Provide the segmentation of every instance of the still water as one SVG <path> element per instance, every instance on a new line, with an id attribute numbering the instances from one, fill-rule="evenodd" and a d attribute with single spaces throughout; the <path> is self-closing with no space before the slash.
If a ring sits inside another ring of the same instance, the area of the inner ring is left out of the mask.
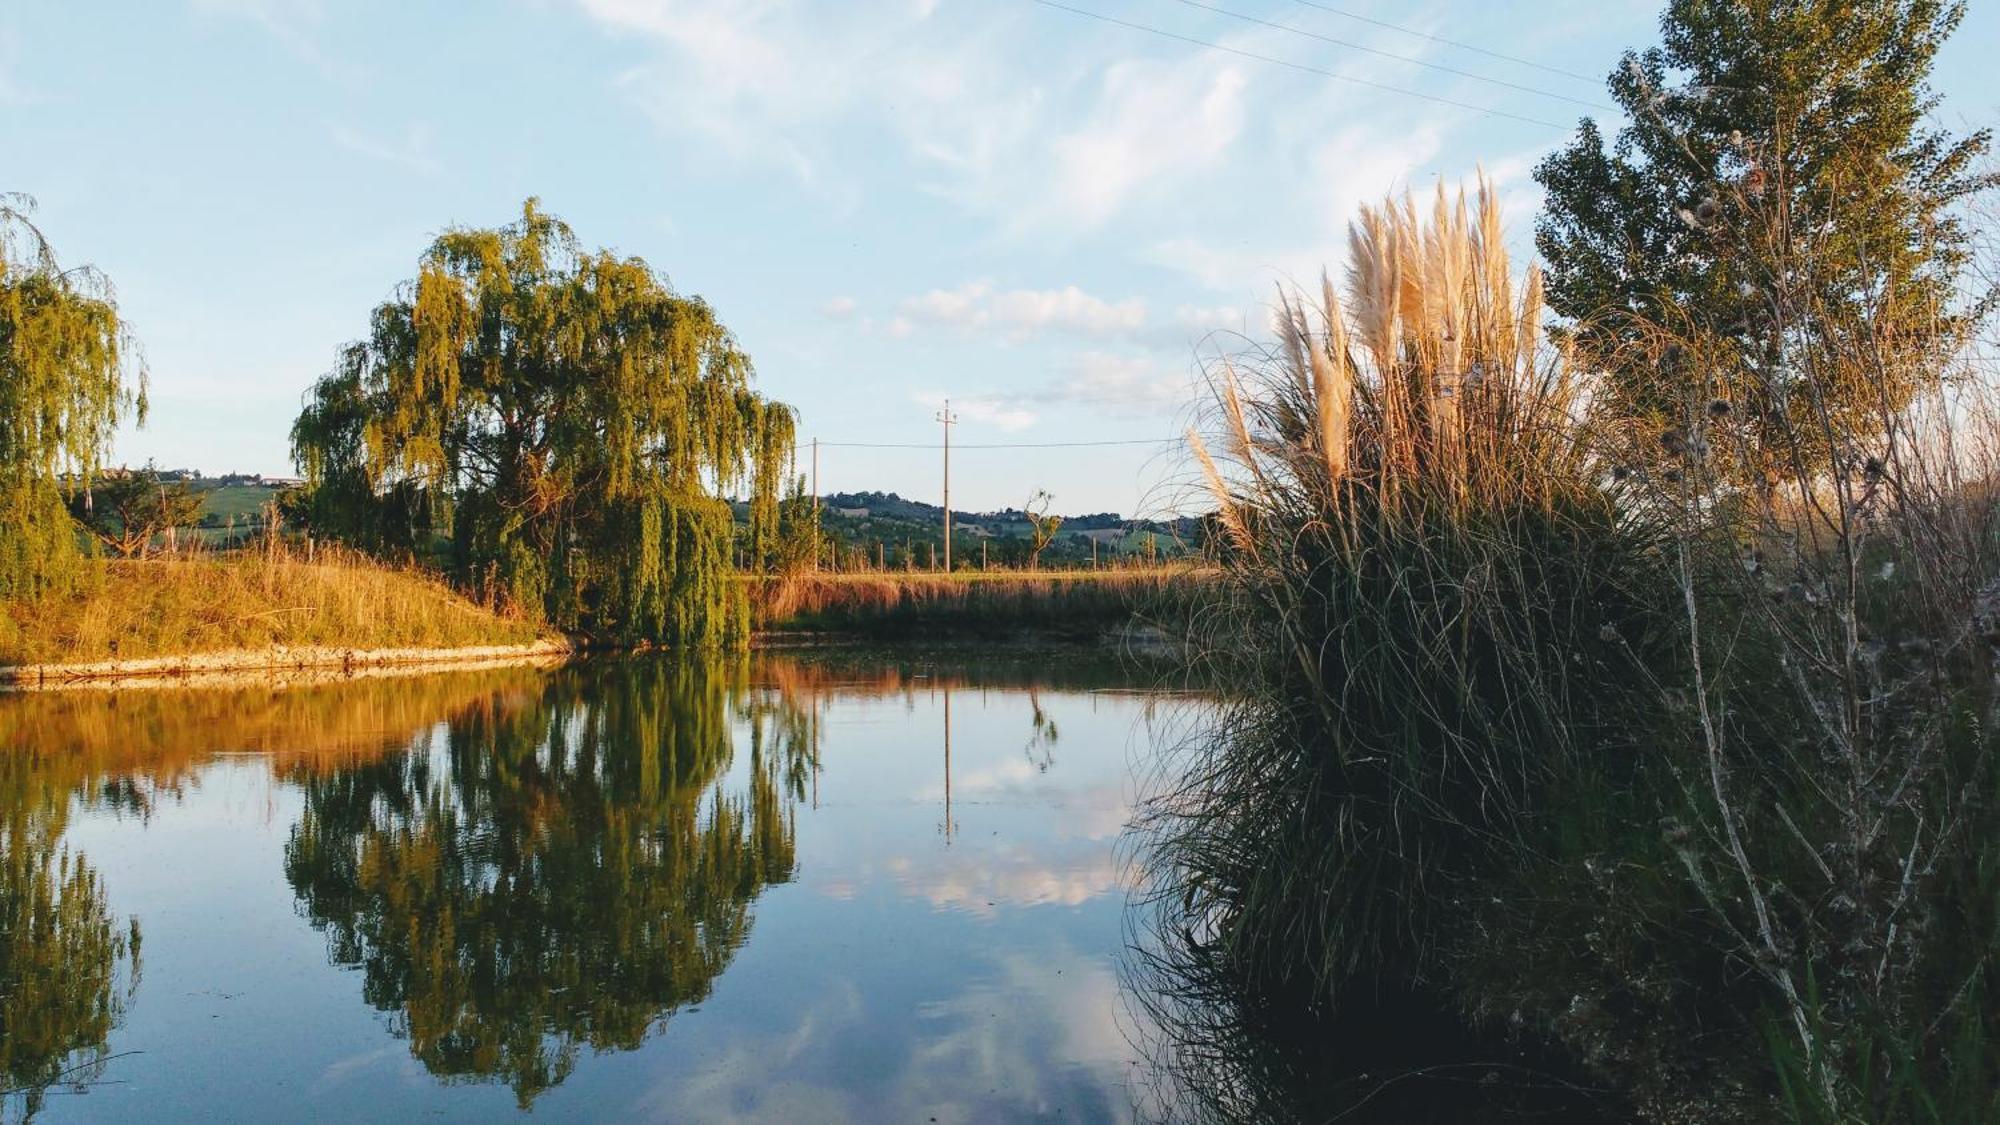
<path id="1" fill-rule="evenodd" d="M 770 654 L 701 665 L 661 658 L 249 688 L 1 696 L 0 1053 L 8 1120 L 380 1120 L 489 1118 L 854 1121 L 1121 1120 L 1148 1101 L 1133 1005 L 1120 993 L 1128 895 L 1119 842 L 1163 701 L 1137 672 L 1074 658 L 989 662 Z"/>

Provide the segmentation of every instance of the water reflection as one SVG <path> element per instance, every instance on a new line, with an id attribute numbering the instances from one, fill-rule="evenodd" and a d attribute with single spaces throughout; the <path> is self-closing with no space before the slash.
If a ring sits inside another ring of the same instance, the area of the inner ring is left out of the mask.
<path id="1" fill-rule="evenodd" d="M 305 781 L 305 812 L 285 849 L 285 870 L 307 917 L 328 934 L 329 957 L 364 972 L 363 997 L 385 1012 L 426 1068 L 443 1079 L 504 1080 L 524 1106 L 572 1072 L 580 1047 L 631 1050 L 678 1008 L 702 1001 L 750 931 L 750 905 L 766 886 L 790 880 L 796 863 L 793 803 L 810 766 L 809 722 L 767 702 L 746 712 L 753 730 L 749 779 L 740 792 L 715 785 L 732 760 L 742 670 L 646 661 L 565 671 L 549 678 L 537 692 L 500 696 L 459 712 L 408 752 Z"/>
<path id="2" fill-rule="evenodd" d="M 512 1103 L 546 1117 L 969 1119 L 1061 1114 L 1096 1119 L 1130 1116 L 1132 1059 L 1115 1003 L 1125 885 L 1113 848 L 1128 811 L 1127 754 L 1148 700 L 1119 665 L 1033 656 L 989 662 L 814 653 L 707 664 L 659 659 L 228 689 L 0 696 L 0 1052 L 12 1113 L 66 1119 L 490 1117 Z M 137 918 L 144 925 L 147 978 L 140 982 Z"/>
<path id="3" fill-rule="evenodd" d="M 39 1112 L 52 1085 L 82 1088 L 100 1079 L 107 1062 L 109 1036 L 120 1021 L 138 977 L 140 934 L 137 922 L 117 920 L 107 902 L 99 876 L 82 855 L 73 853 L 61 843 L 74 780 L 53 775 L 26 755 L 0 755 L 0 890 L 0 1071 L 11 1106 L 25 1119 Z"/>
<path id="4" fill-rule="evenodd" d="M 1425 1123 L 1480 1125 L 1533 1121 L 1598 1125 L 1635 1120 L 1630 1104 L 1559 1053 L 1512 1033 L 1505 1025 L 1470 1022 L 1444 997 L 1418 987 L 1386 984 L 1358 986 L 1339 997 L 1337 1007 L 1307 1004 L 1305 991 L 1246 980 L 1231 968 L 1215 946 L 1186 933 L 1148 932 L 1128 953 L 1122 981 L 1150 1078 L 1140 1115 L 1151 1120 L 1185 1122 L 1338 1121 L 1382 1125 Z"/>

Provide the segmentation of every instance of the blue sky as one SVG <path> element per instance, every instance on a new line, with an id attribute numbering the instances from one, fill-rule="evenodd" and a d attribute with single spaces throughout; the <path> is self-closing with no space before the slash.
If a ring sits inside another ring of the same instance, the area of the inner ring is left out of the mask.
<path id="1" fill-rule="evenodd" d="M 1341 0 L 1062 0 L 1072 7 L 1356 80 L 1337 79 L 1020 0 L 402 0 L 7 0 L 0 8 L 0 188 L 36 196 L 39 222 L 67 263 L 102 267 L 143 343 L 153 379 L 151 424 L 120 436 L 113 459 L 224 471 L 289 472 L 285 432 L 304 392 L 444 225 L 505 223 L 532 193 L 590 243 L 637 255 L 715 305 L 755 358 L 763 390 L 801 408 L 804 434 L 833 442 L 934 443 L 939 399 L 953 397 L 959 443 L 1142 441 L 1180 432 L 1204 334 L 1261 326 L 1275 283 L 1334 265 L 1353 207 L 1392 189 L 1460 181 L 1481 164 L 1500 182 L 1522 246 L 1539 197 L 1527 171 L 1591 108 L 1545 94 L 1601 103 L 1601 86 L 1337 14 L 1330 7 L 1582 75 L 1603 75 L 1623 48 L 1653 42 L 1657 0 L 1417 3 Z M 1172 503 L 1180 465 L 1170 446 L 960 451 L 954 458 L 954 507 L 1003 508 L 1047 487 L 1062 511 L 1159 511 Z M 2000 39 L 2000 5 L 1977 4 L 1938 67 L 1943 121 L 1955 126 L 1994 119 L 2000 87 L 1984 57 Z M 935 495 L 936 451 L 825 448 L 820 486 Z M 1532 119 L 1538 124 L 1363 85 L 1366 81 Z M 1288 31 L 1232 18 L 1214 7 L 1288 25 Z M 1440 67 L 1534 88 L 1515 90 Z"/>

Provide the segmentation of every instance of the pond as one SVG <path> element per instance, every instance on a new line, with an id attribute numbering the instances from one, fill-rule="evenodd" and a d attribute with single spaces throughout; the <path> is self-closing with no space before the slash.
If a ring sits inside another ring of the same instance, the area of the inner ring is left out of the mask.
<path id="1" fill-rule="evenodd" d="M 1121 840 L 1164 702 L 1147 675 L 1091 658 L 965 659 L 765 654 L 706 664 L 646 658 L 249 688 L 29 694 L 0 698 L 0 798 L 7 850 L 0 885 L 0 1051 L 9 1120 L 491 1119 L 528 1111 L 543 1119 L 950 1121 L 1131 1118 L 1148 1100 L 1137 1007 L 1122 994 L 1128 894 Z"/>

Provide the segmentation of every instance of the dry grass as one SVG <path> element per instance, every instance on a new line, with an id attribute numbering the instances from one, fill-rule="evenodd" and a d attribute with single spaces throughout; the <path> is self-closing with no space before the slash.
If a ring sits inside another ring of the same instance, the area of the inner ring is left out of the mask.
<path id="1" fill-rule="evenodd" d="M 0 664 L 53 663 L 132 659 L 283 646 L 332 646 L 357 648 L 454 647 L 528 643 L 543 635 L 535 623 L 482 608 L 426 573 L 386 566 L 354 553 L 320 551 L 310 563 L 281 548 L 232 554 L 107 561 L 73 594 L 0 605 Z"/>
<path id="2" fill-rule="evenodd" d="M 751 600 L 759 629 L 893 633 L 933 626 L 972 636 L 1019 629 L 1068 633 L 1097 632 L 1126 622 L 1196 581 L 1201 572 L 1185 566 L 1087 571 L 1029 571 L 934 573 L 858 573 L 807 575 L 759 582 Z"/>

